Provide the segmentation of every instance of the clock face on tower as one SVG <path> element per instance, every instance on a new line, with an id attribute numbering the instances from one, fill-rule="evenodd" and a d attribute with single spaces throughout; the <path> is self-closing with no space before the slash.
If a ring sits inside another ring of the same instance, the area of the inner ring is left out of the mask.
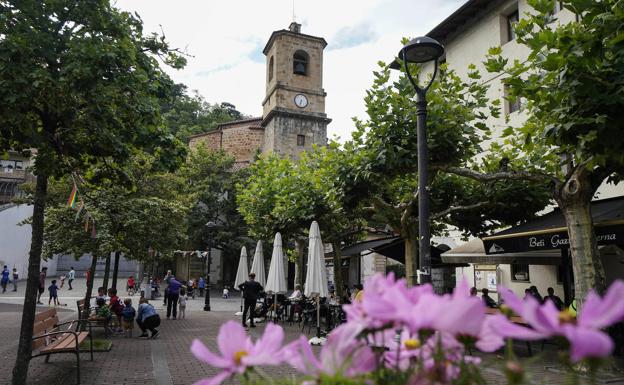
<path id="1" fill-rule="evenodd" d="M 296 105 L 300 108 L 305 108 L 308 104 L 308 100 L 306 96 L 302 94 L 298 94 L 294 97 L 294 101 Z"/>

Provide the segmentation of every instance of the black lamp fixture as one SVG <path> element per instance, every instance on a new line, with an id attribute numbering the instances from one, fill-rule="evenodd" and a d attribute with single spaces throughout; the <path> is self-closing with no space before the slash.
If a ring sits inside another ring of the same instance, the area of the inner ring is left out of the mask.
<path id="1" fill-rule="evenodd" d="M 400 51 L 398 57 L 403 61 L 404 69 L 416 92 L 417 136 L 418 180 L 418 212 L 419 234 L 419 253 L 421 276 L 420 283 L 426 283 L 431 282 L 430 217 L 429 199 L 427 186 L 428 176 L 428 155 L 426 118 L 427 114 L 427 108 L 426 93 L 431 86 L 437 73 L 439 58 L 444 55 L 444 47 L 436 40 L 426 36 L 411 39 Z M 425 87 L 420 87 L 411 74 L 409 68 L 409 63 L 425 63 L 434 61 L 434 69 L 431 79 Z M 393 69 L 401 69 L 396 61 L 389 66 Z M 408 277 L 411 282 L 415 282 L 417 277 Z M 417 261 L 413 261 L 415 266 Z"/>
<path id="2" fill-rule="evenodd" d="M 218 226 L 213 221 L 209 221 L 206 225 L 208 237 L 208 243 L 207 241 L 208 251 L 206 257 L 205 255 L 206 261 L 206 293 L 205 300 L 204 311 L 211 311 L 210 300 L 210 281 L 211 259 L 212 237 L 212 231 Z"/>

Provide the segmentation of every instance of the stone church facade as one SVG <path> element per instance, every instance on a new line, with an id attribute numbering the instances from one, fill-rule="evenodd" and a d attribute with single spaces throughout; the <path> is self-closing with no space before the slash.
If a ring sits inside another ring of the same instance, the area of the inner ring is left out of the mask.
<path id="1" fill-rule="evenodd" d="M 327 44 L 323 38 L 302 34 L 300 24 L 293 22 L 287 30 L 279 30 L 272 33 L 263 51 L 266 57 L 266 94 L 262 103 L 264 116 L 255 118 L 234 121 L 219 125 L 216 130 L 192 136 L 189 142 L 191 149 L 203 144 L 209 149 L 217 150 L 221 149 L 234 156 L 238 167 L 243 167 L 251 163 L 257 153 L 273 153 L 293 159 L 298 158 L 301 152 L 311 150 L 314 145 L 323 146 L 327 144 L 327 126 L 331 121 L 325 113 L 325 100 L 326 94 L 322 86 L 323 51 Z"/>

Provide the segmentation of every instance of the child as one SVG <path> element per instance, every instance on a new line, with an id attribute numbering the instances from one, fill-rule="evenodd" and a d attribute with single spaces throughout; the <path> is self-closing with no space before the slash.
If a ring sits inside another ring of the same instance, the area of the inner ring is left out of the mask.
<path id="1" fill-rule="evenodd" d="M 122 311 L 122 323 L 126 338 L 132 338 L 132 333 L 136 312 L 132 305 L 132 301 L 129 297 L 123 301 L 125 305 Z"/>
<path id="2" fill-rule="evenodd" d="M 225 286 L 223 290 L 223 296 L 222 294 L 223 299 L 228 299 L 229 295 L 229 291 L 227 286 Z"/>
<path id="3" fill-rule="evenodd" d="M 56 284 L 57 280 L 52 280 L 51 284 L 48 288 L 48 289 L 50 296 L 48 306 L 54 299 L 54 305 L 57 306 L 59 305 L 57 293 L 58 289 L 58 287 Z"/>
<path id="4" fill-rule="evenodd" d="M 61 282 L 60 286 L 61 290 L 63 288 L 66 277 L 65 275 L 61 275 L 60 278 Z"/>
<path id="5" fill-rule="evenodd" d="M 123 331 L 121 327 L 122 323 L 121 324 L 122 317 L 123 305 L 120 299 L 117 295 L 117 291 L 115 288 L 111 288 L 107 291 L 110 298 L 109 305 L 112 312 L 116 316 L 118 324 L 117 332 L 121 332 Z"/>
<path id="6" fill-rule="evenodd" d="M 104 322 L 107 326 L 112 316 L 110 309 L 106 304 L 105 299 L 101 298 L 97 298 L 96 303 L 96 308 L 93 314 L 89 318 L 89 320 L 93 321 L 97 321 Z"/>
<path id="7" fill-rule="evenodd" d="M 180 319 L 184 319 L 185 317 L 185 311 L 186 305 L 188 298 L 185 290 L 181 288 L 180 292 L 179 301 L 179 307 Z"/>

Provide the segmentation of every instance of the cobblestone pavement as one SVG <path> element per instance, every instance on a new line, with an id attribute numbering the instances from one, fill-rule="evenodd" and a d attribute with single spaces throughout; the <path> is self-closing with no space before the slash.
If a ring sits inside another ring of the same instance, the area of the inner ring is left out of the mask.
<path id="1" fill-rule="evenodd" d="M 111 352 L 94 353 L 94 362 L 89 361 L 87 353 L 81 361 L 82 383 L 88 385 L 152 384 L 157 385 L 190 385 L 199 379 L 217 374 L 214 369 L 196 360 L 188 350 L 193 338 L 200 338 L 210 349 L 217 350 L 216 337 L 220 325 L 230 319 L 237 319 L 231 311 L 219 311 L 207 312 L 196 310 L 187 312 L 187 319 L 166 320 L 161 308 L 159 312 L 163 318 L 160 337 L 154 340 L 129 339 L 118 336 L 111 337 L 113 344 Z M 76 376 L 75 360 L 72 355 L 56 354 L 47 365 L 42 356 L 31 361 L 28 384 L 63 385 L 74 384 Z M 13 304 L 0 304 L 0 315 L 3 325 L 0 329 L 0 367 L 4 368 L 0 384 L 8 384 L 10 380 L 10 370 L 14 364 L 21 312 L 21 306 Z M 547 346 L 547 352 L 526 362 L 531 369 L 533 384 L 565 384 L 567 379 L 565 374 L 550 371 L 545 368 L 554 358 L 556 354 L 553 346 Z M 489 384 L 505 384 L 499 371 L 503 361 L 502 357 L 494 354 L 484 355 L 483 370 Z M 285 366 L 265 369 L 273 377 L 295 375 L 292 368 Z M 301 331 L 296 326 L 285 325 L 286 337 L 289 341 L 297 337 Z M 69 319 L 75 316 L 75 312 L 65 308 L 59 308 L 61 319 Z M 254 340 L 263 332 L 263 324 L 250 332 Z M 518 354 L 526 357 L 526 351 L 518 346 Z M 239 384 L 235 379 L 230 379 L 225 384 Z M 153 301 L 160 309 L 163 302 Z M 624 384 L 621 380 L 609 384 Z M 135 336 L 139 335 L 139 330 L 135 328 Z M 535 344 L 534 349 L 540 348 Z"/>

